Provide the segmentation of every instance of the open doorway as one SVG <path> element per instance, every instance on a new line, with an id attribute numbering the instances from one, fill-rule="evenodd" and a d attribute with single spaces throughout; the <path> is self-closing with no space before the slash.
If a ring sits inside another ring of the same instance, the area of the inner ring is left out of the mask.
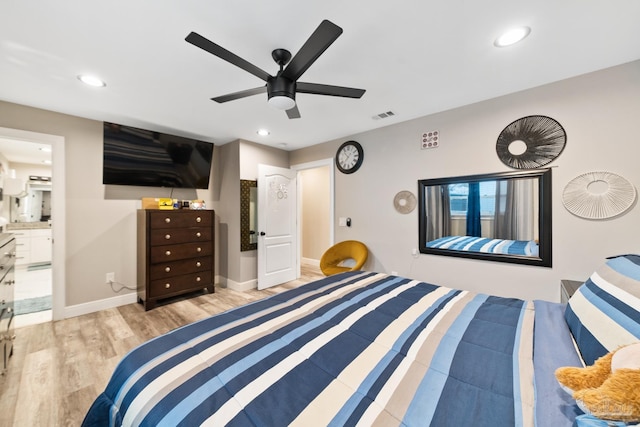
<path id="1" fill-rule="evenodd" d="M 13 327 L 19 327 L 63 318 L 64 296 L 63 280 L 64 274 L 64 241 L 59 237 L 60 245 L 54 249 L 55 236 L 62 236 L 64 231 L 64 137 L 6 128 L 0 128 L 1 180 L 3 192 L 0 208 L 0 217 L 4 218 L 3 232 L 13 234 L 16 240 L 15 283 L 13 287 L 14 311 Z"/>
<path id="2" fill-rule="evenodd" d="M 291 166 L 298 171 L 299 194 L 298 201 L 298 212 L 300 264 L 319 266 L 320 259 L 325 250 L 334 244 L 334 165 L 333 158 Z"/>
<path id="3" fill-rule="evenodd" d="M 3 137 L 0 141 L 0 153 L 2 157 L 3 173 L 3 192 L 2 207 L 4 231 L 13 235 L 16 242 L 13 293 L 14 326 L 19 327 L 52 321 L 52 272 L 51 268 L 52 254 L 51 204 L 52 188 L 51 174 L 52 160 L 52 148 L 50 144 L 19 140 Z"/>

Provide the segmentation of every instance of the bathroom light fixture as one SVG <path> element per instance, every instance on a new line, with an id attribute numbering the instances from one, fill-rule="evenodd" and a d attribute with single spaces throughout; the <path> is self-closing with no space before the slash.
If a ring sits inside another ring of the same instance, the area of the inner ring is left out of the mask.
<path id="1" fill-rule="evenodd" d="M 267 136 L 271 133 L 266 129 L 259 129 L 257 132 L 258 135 L 263 136 Z"/>
<path id="2" fill-rule="evenodd" d="M 512 45 L 522 40 L 529 35 L 531 30 L 529 27 L 524 26 L 515 28 L 509 30 L 504 33 L 493 42 L 496 47 L 504 47 Z"/>
<path id="3" fill-rule="evenodd" d="M 98 77 L 90 75 L 81 74 L 76 77 L 82 82 L 90 86 L 97 87 L 105 87 L 106 83 Z"/>

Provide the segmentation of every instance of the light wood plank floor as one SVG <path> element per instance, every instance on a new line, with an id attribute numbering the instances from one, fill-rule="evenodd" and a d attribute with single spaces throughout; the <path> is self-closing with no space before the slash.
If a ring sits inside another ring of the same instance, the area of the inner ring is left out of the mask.
<path id="1" fill-rule="evenodd" d="M 105 387 L 110 376 L 119 360 L 133 347 L 159 335 L 181 326 L 206 317 L 301 285 L 319 278 L 324 277 L 317 267 L 303 265 L 301 279 L 260 291 L 238 292 L 216 286 L 215 293 L 202 295 L 166 304 L 145 312 L 141 304 L 132 304 L 64 320 L 17 328 L 13 355 L 10 360 L 8 372 L 0 378 L 0 427 L 79 426 L 92 402 Z"/>

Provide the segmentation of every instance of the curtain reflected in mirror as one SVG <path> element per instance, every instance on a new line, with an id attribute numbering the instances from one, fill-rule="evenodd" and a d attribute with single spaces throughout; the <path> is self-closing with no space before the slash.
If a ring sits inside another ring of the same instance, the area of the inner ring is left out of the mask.
<path id="1" fill-rule="evenodd" d="M 257 181 L 253 180 L 241 180 L 240 203 L 240 225 L 241 251 L 257 250 Z"/>
<path id="2" fill-rule="evenodd" d="M 420 214 L 419 228 L 420 236 L 420 249 L 421 253 L 464 257 L 551 267 L 551 169 L 533 171 L 524 171 L 424 180 L 419 180 Z"/>

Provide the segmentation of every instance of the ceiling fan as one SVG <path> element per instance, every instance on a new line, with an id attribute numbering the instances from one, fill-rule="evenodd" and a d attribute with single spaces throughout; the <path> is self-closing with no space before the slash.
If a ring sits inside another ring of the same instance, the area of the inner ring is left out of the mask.
<path id="1" fill-rule="evenodd" d="M 301 82 L 297 81 L 302 75 L 333 42 L 340 36 L 343 30 L 328 20 L 323 20 L 317 28 L 293 58 L 290 52 L 285 49 L 275 49 L 272 53 L 272 57 L 281 69 L 273 76 L 229 51 L 192 31 L 184 40 L 252 74 L 266 82 L 265 86 L 241 91 L 217 97 L 211 99 L 217 102 L 222 103 L 266 92 L 268 96 L 268 103 L 278 109 L 285 110 L 289 119 L 301 118 L 295 99 L 296 93 L 302 93 L 335 96 L 351 98 L 360 98 L 366 90 L 338 86 Z"/>

